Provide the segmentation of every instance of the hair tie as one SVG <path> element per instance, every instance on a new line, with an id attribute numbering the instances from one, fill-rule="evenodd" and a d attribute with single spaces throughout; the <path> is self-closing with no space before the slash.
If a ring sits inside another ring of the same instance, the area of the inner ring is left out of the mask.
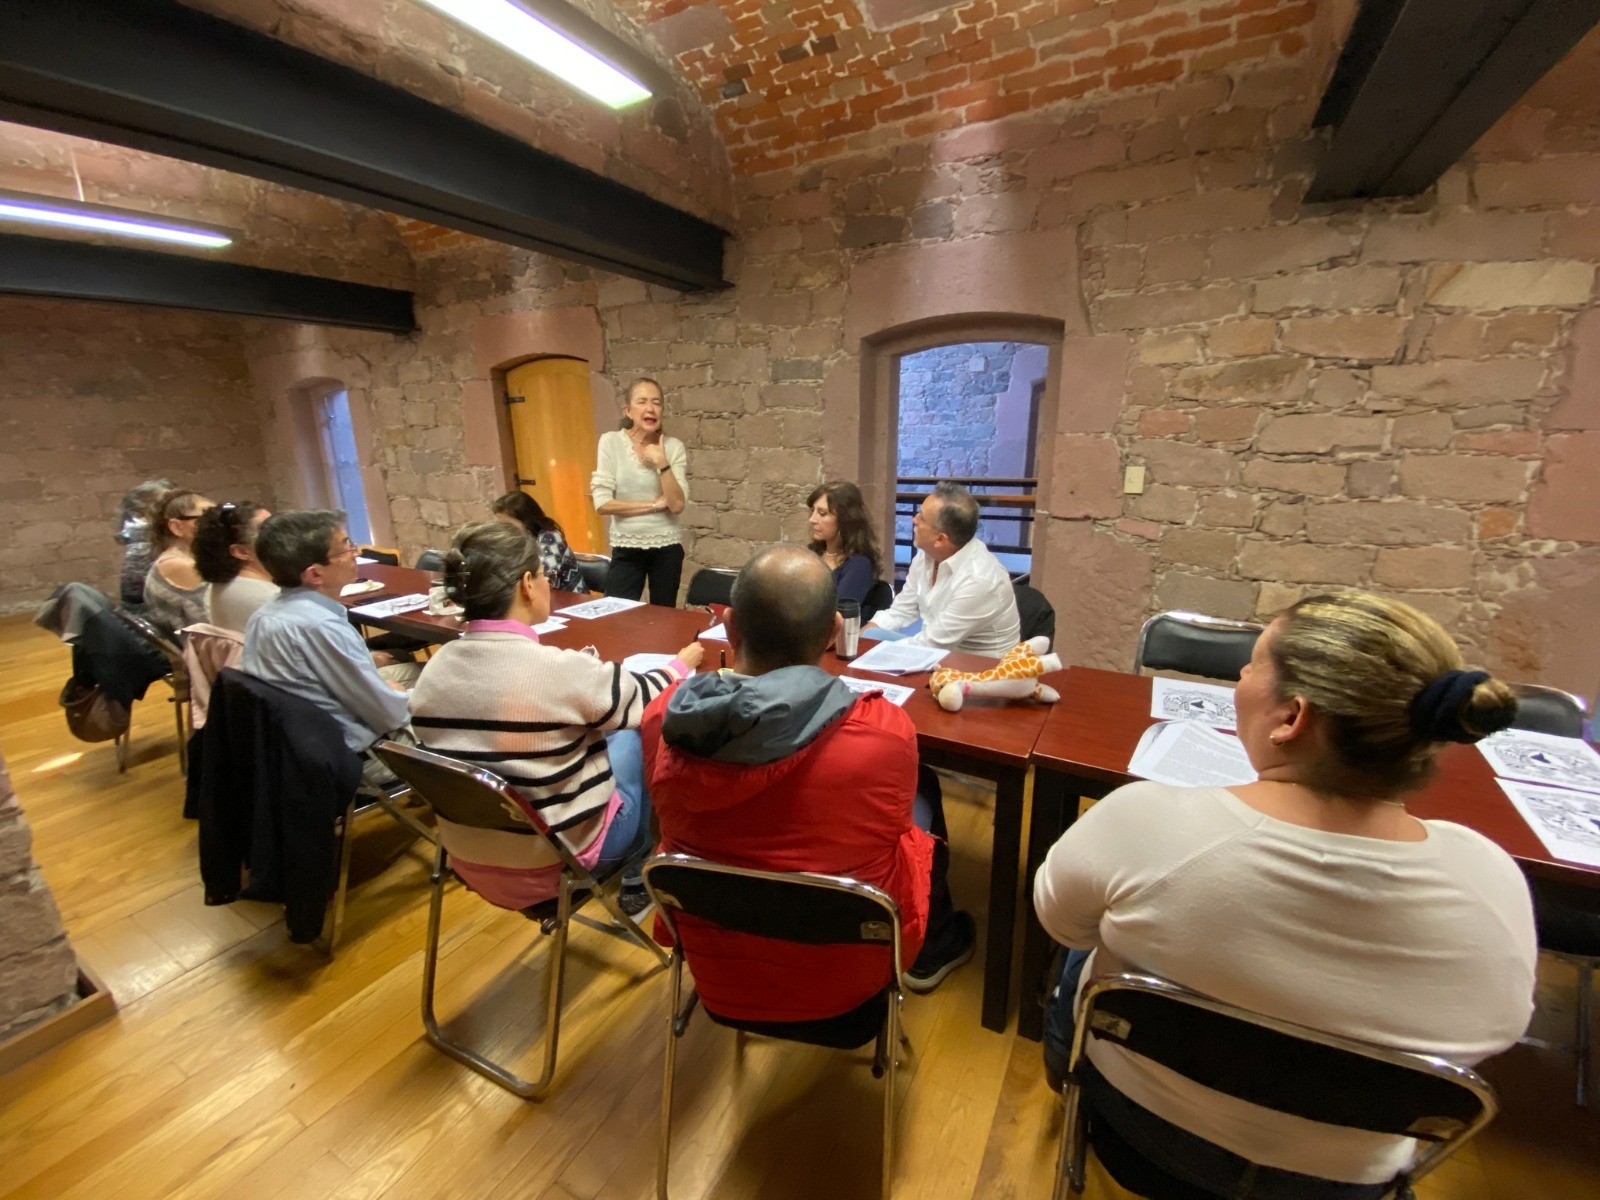
<path id="1" fill-rule="evenodd" d="M 1460 711 L 1478 685 L 1492 678 L 1487 671 L 1448 670 L 1440 674 L 1423 687 L 1411 703 L 1409 714 L 1412 730 L 1427 741 L 1473 743 L 1478 741 L 1485 735 L 1465 728 L 1460 720 Z"/>

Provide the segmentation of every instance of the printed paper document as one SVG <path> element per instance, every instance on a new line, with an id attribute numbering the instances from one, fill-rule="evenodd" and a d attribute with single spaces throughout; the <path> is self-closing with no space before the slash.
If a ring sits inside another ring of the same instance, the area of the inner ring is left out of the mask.
<path id="1" fill-rule="evenodd" d="M 1600 794 L 1522 783 L 1499 778 L 1498 784 L 1552 856 L 1570 861 L 1600 867 Z"/>
<path id="2" fill-rule="evenodd" d="M 354 607 L 350 611 L 358 616 L 377 618 L 384 618 L 426 607 L 429 600 L 429 595 L 419 593 L 406 595 L 361 606 Z"/>
<path id="3" fill-rule="evenodd" d="M 1142 778 L 1178 786 L 1227 786 L 1255 781 L 1257 777 L 1239 740 L 1195 721 L 1173 721 L 1154 724 L 1142 736 L 1129 764 L 1129 771 Z"/>
<path id="4" fill-rule="evenodd" d="M 874 648 L 861 655 L 850 664 L 852 669 L 869 671 L 891 675 L 899 675 L 932 671 L 949 652 L 942 649 L 895 642 L 879 642 Z"/>
<path id="5" fill-rule="evenodd" d="M 1583 740 L 1512 728 L 1493 735 L 1478 742 L 1479 749 L 1498 777 L 1545 785 L 1600 791 L 1600 755 Z"/>
<path id="6" fill-rule="evenodd" d="M 903 706 L 913 693 L 914 689 L 901 685 L 846 676 L 838 676 L 839 681 L 852 690 L 859 693 L 880 692 L 895 705 Z"/>
<path id="7" fill-rule="evenodd" d="M 585 602 L 560 610 L 560 616 L 564 618 L 595 619 L 643 606 L 645 602 L 617 597 L 604 597 L 599 599 Z"/>
<path id="8" fill-rule="evenodd" d="M 1236 725 L 1233 687 L 1157 677 L 1153 679 L 1151 716 L 1158 719 L 1196 721 L 1219 729 L 1234 729 Z"/>

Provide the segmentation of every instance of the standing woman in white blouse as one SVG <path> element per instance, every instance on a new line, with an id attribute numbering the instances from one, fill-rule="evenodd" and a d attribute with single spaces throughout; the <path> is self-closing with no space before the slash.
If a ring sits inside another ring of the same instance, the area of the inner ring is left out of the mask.
<path id="1" fill-rule="evenodd" d="M 606 586 L 606 595 L 640 600 L 648 579 L 650 603 L 665 606 L 676 606 L 684 556 L 679 519 L 688 497 L 686 452 L 680 440 L 663 435 L 663 396 L 658 382 L 642 377 L 627 388 L 620 430 L 601 435 L 591 490 L 597 513 L 610 517 L 609 536 L 612 558 Z"/>

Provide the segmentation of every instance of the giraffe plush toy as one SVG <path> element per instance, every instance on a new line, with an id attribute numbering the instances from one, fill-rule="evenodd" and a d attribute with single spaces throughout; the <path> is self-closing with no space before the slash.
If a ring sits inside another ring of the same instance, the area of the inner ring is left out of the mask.
<path id="1" fill-rule="evenodd" d="M 959 711 L 968 696 L 1030 699 L 1045 703 L 1054 703 L 1059 700 L 1059 693 L 1038 681 L 1042 675 L 1062 669 L 1059 656 L 1049 653 L 1049 639 L 1037 637 L 1010 650 L 995 667 L 981 673 L 963 672 L 942 668 L 932 674 L 929 685 L 941 708 L 951 712 Z"/>

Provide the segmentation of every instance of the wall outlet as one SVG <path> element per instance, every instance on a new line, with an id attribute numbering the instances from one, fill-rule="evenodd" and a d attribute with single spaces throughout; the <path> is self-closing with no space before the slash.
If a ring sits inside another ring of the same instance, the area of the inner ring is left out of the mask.
<path id="1" fill-rule="evenodd" d="M 1129 465 L 1125 470 L 1122 490 L 1124 494 L 1142 494 L 1145 489 L 1146 468 L 1141 465 Z"/>

